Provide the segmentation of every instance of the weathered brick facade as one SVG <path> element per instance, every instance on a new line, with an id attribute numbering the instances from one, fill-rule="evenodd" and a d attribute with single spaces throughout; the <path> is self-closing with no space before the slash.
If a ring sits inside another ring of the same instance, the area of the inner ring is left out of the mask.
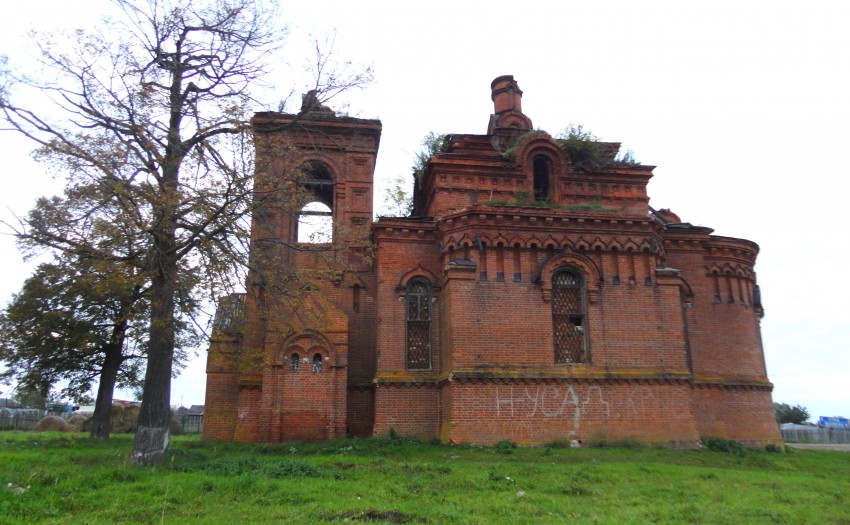
<path id="1" fill-rule="evenodd" d="M 673 212 L 651 210 L 646 188 L 654 167 L 614 160 L 620 144 L 598 142 L 589 156 L 533 127 L 521 108 L 522 93 L 512 77 L 503 75 L 491 84 L 495 109 L 485 135 L 451 135 L 417 176 L 412 217 L 372 219 L 373 173 L 381 129 L 380 121 L 336 117 L 324 107 L 305 108 L 300 116 L 262 112 L 255 116 L 258 191 L 286 192 L 280 180 L 294 180 L 332 211 L 333 242 L 321 244 L 299 242 L 299 216 L 282 207 L 255 214 L 252 241 L 253 266 L 246 295 L 228 298 L 220 309 L 208 358 L 205 439 L 271 441 L 395 433 L 456 442 L 541 444 L 558 439 L 627 438 L 689 446 L 702 436 L 721 436 L 755 445 L 779 442 L 760 338 L 761 306 L 753 268 L 759 247 L 750 241 L 712 235 L 712 229 L 685 224 Z M 315 270 L 317 276 L 300 296 L 270 284 L 262 269 L 281 275 Z"/>

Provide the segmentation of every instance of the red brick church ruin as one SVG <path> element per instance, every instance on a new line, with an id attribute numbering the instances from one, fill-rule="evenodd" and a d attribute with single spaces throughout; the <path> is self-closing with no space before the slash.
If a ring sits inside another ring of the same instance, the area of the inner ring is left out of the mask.
<path id="1" fill-rule="evenodd" d="M 701 437 L 717 436 L 757 445 L 779 442 L 758 324 L 763 313 L 753 268 L 759 246 L 748 240 L 712 235 L 712 228 L 690 225 L 668 210 L 652 210 L 646 188 L 654 167 L 614 160 L 620 144 L 594 142 L 590 156 L 534 127 L 521 108 L 522 93 L 512 76 L 501 76 L 491 84 L 494 109 L 485 134 L 452 134 L 416 176 L 412 216 L 373 218 L 373 174 L 381 131 L 380 121 L 342 117 L 306 98 L 301 114 L 257 113 L 253 120 L 256 142 L 258 192 L 286 192 L 297 184 L 313 201 L 294 213 L 283 207 L 257 211 L 252 222 L 252 266 L 245 293 L 221 301 L 208 357 L 204 439 L 245 441 L 322 440 L 345 435 L 382 435 L 391 432 L 453 442 L 541 444 L 560 439 L 630 439 L 688 446 Z M 308 285 L 286 275 L 314 274 Z M 287 283 L 298 283 L 299 293 L 286 289 Z"/>

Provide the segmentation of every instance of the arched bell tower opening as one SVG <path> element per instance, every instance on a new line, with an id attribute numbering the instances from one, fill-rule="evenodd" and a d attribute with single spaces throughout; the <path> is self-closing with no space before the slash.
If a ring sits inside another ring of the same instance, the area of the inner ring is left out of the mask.
<path id="1" fill-rule="evenodd" d="M 334 178 L 330 169 L 326 164 L 315 161 L 306 164 L 301 168 L 302 174 L 300 184 L 307 193 L 305 197 L 306 203 L 300 210 L 298 216 L 296 238 L 298 243 L 320 244 L 333 242 L 334 218 L 333 214 L 334 204 Z"/>

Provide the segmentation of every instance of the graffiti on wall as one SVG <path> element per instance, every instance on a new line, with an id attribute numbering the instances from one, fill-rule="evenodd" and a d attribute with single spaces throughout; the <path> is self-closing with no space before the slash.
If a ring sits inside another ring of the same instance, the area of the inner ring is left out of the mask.
<path id="1" fill-rule="evenodd" d="M 590 385 L 578 392 L 574 386 L 568 382 L 558 384 L 497 386 L 495 390 L 495 411 L 497 419 L 506 420 L 523 420 L 543 418 L 552 418 L 561 419 L 568 423 L 567 436 L 577 435 L 582 418 L 609 419 L 613 416 L 627 419 L 644 417 L 648 411 L 662 411 L 668 413 L 689 413 L 690 405 L 679 396 L 662 395 L 644 385 L 637 385 L 618 391 L 616 400 L 607 400 L 605 390 L 599 385 Z"/>

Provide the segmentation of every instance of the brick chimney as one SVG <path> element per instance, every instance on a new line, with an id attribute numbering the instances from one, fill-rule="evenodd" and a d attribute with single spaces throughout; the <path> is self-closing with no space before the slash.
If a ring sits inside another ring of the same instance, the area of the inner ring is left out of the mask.
<path id="1" fill-rule="evenodd" d="M 490 121 L 488 125 L 488 135 L 498 135 L 493 146 L 501 150 L 524 130 L 532 129 L 532 121 L 522 113 L 521 102 L 523 92 L 519 89 L 518 84 L 512 75 L 502 75 L 491 82 L 491 98 L 494 103 L 494 113 L 490 117 Z"/>
<path id="2" fill-rule="evenodd" d="M 494 103 L 494 114 L 500 114 L 509 111 L 514 111 L 518 113 L 522 113 L 521 104 L 522 93 L 512 75 L 504 75 L 496 78 L 491 84 L 491 98 Z"/>

